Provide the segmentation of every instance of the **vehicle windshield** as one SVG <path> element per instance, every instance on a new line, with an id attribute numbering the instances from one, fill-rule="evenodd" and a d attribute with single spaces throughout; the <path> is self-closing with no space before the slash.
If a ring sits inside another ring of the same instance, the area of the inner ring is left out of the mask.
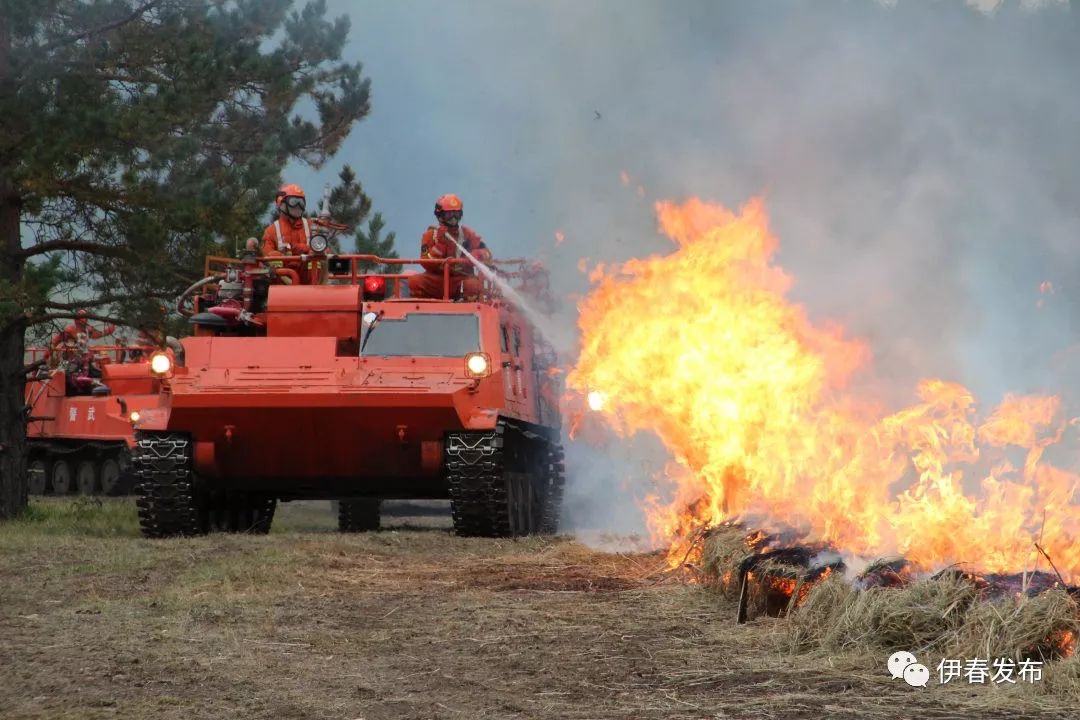
<path id="1" fill-rule="evenodd" d="M 400 319 L 379 319 L 372 328 L 364 330 L 368 334 L 362 356 L 405 357 L 460 357 L 480 350 L 479 335 L 479 316 L 472 314 L 411 313 Z"/>

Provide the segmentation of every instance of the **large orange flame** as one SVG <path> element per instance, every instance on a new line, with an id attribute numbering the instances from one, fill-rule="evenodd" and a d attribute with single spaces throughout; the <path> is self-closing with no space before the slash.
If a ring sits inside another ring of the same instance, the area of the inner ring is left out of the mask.
<path id="1" fill-rule="evenodd" d="M 1057 397 L 1008 397 L 979 424 L 974 396 L 961 385 L 940 380 L 921 381 L 916 404 L 892 414 L 845 389 L 854 372 L 867 367 L 871 354 L 864 343 L 846 336 L 839 326 L 812 323 L 804 309 L 786 299 L 792 278 L 772 262 L 779 243 L 769 230 L 763 203 L 755 199 L 736 213 L 694 198 L 682 204 L 657 203 L 660 230 L 678 245 L 673 253 L 592 270 L 593 290 L 580 302 L 581 353 L 567 380 L 571 389 L 600 392 L 607 398 L 600 412 L 618 435 L 650 430 L 661 438 L 674 457 L 666 477 L 673 486 L 673 503 L 652 502 L 647 510 L 652 532 L 673 545 L 672 556 L 686 553 L 680 546 L 701 527 L 752 515 L 762 524 L 800 528 L 809 540 L 826 541 L 852 554 L 869 557 L 898 553 L 925 567 L 965 561 L 987 571 L 1017 571 L 1034 567 L 1040 558 L 1033 545 L 1039 541 L 1062 571 L 1080 578 L 1080 515 L 1076 501 L 1080 477 L 1044 462 L 1044 450 L 1061 439 L 1066 424 Z M 1026 453 L 1022 467 L 1013 467 L 1007 454 Z"/>

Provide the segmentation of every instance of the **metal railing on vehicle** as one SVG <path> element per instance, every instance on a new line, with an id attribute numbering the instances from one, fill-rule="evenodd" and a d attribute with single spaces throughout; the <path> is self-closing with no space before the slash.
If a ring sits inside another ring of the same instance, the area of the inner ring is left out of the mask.
<path id="1" fill-rule="evenodd" d="M 441 300 L 451 301 L 451 276 L 453 267 L 470 265 L 468 258 L 452 258 L 440 260 L 433 260 L 414 258 L 385 258 L 368 254 L 335 254 L 331 255 L 262 256 L 257 262 L 266 266 L 297 270 L 308 264 L 308 273 L 314 268 L 316 281 L 311 284 L 344 284 L 357 285 L 372 277 L 383 278 L 390 290 L 386 296 L 393 299 L 403 299 L 402 286 L 413 273 L 399 272 L 377 272 L 373 270 L 379 266 L 403 268 L 408 265 L 441 266 L 443 278 L 443 295 Z M 517 258 L 493 261 L 489 264 L 500 276 L 512 284 L 526 277 L 528 268 L 536 265 L 532 261 Z M 224 275 L 229 268 L 240 268 L 247 264 L 243 259 L 218 256 L 208 256 L 205 263 L 204 276 Z M 489 298 L 499 296 L 497 290 L 487 278 L 479 277 L 483 284 L 485 297 Z"/>

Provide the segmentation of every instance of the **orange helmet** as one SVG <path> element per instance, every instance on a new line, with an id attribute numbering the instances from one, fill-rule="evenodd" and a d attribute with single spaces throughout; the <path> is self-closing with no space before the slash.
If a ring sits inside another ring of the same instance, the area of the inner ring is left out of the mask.
<path id="1" fill-rule="evenodd" d="M 279 207 L 286 197 L 298 197 L 306 200 L 304 190 L 298 184 L 286 184 L 279 189 L 275 197 L 275 202 Z"/>
<path id="2" fill-rule="evenodd" d="M 459 197 L 453 194 L 446 194 L 437 199 L 434 212 L 436 217 L 441 223 L 449 225 L 456 225 L 461 219 L 463 212 L 463 205 Z"/>
<path id="3" fill-rule="evenodd" d="M 306 200 L 304 191 L 299 185 L 293 184 L 287 184 L 280 188 L 275 197 L 275 204 L 279 210 L 292 217 L 301 217 L 306 207 Z"/>

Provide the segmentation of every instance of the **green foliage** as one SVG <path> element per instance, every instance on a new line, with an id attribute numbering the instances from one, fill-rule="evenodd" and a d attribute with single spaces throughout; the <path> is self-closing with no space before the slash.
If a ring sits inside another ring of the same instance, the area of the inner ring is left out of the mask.
<path id="1" fill-rule="evenodd" d="M 24 313 L 26 308 L 31 308 L 47 301 L 51 289 L 65 280 L 70 281 L 74 279 L 70 272 L 65 270 L 59 256 L 43 257 L 37 262 L 27 263 L 23 269 L 22 277 L 16 281 L 0 279 L 0 317 L 13 317 Z"/>
<path id="2" fill-rule="evenodd" d="M 394 232 L 390 232 L 384 237 L 382 231 L 385 225 L 381 213 L 377 212 L 369 219 L 366 231 L 361 227 L 355 232 L 356 242 L 356 253 L 361 254 L 371 254 L 383 258 L 398 258 L 399 256 L 394 249 L 394 244 L 396 236 Z"/>
<path id="3" fill-rule="evenodd" d="M 0 139 L 0 185 L 13 189 L 8 200 L 21 212 L 24 271 L 0 284 L 0 324 L 18 314 L 30 324 L 72 312 L 71 301 L 84 299 L 99 312 L 141 326 L 162 324 L 161 300 L 171 298 L 200 274 L 205 253 L 228 253 L 235 239 L 248 236 L 281 181 L 280 170 L 291 157 L 318 166 L 334 153 L 354 123 L 369 111 L 369 83 L 358 64 L 339 61 L 349 28 L 348 19 L 327 20 L 325 0 L 315 0 L 294 11 L 289 0 L 0 0 L 0 11 L 10 34 L 10 76 L 5 79 L 0 66 L 0 111 L 5 119 Z"/>
<path id="4" fill-rule="evenodd" d="M 339 174 L 339 183 L 330 191 L 330 211 L 334 220 L 353 228 L 353 248 L 341 247 L 340 238 L 335 238 L 335 251 L 375 255 L 382 258 L 395 258 L 399 257 L 394 249 L 395 233 L 389 232 L 385 237 L 381 234 L 386 224 L 380 212 L 376 212 L 368 218 L 372 203 L 357 179 L 355 173 L 349 165 L 345 165 Z M 386 266 L 371 263 L 361 263 L 361 270 L 387 272 Z M 363 224 L 367 218 L 366 230 Z"/>
<path id="5" fill-rule="evenodd" d="M 339 183 L 330 190 L 330 212 L 335 221 L 353 228 L 358 228 L 371 210 L 372 202 L 363 189 L 350 165 L 346 164 L 339 173 Z"/>

